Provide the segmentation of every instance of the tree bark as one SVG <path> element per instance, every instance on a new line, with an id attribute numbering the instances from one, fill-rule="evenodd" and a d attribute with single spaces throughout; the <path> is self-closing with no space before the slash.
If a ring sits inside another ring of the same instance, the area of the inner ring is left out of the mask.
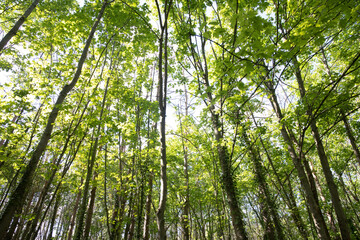
<path id="1" fill-rule="evenodd" d="M 86 240 L 89 239 L 90 230 L 92 219 L 94 207 L 95 202 L 96 192 L 97 189 L 96 184 L 92 187 L 90 201 L 87 213 L 85 227 L 84 234 L 84 238 L 82 238 Z M 93 178 L 94 182 L 97 174 L 94 174 L 94 180 Z"/>
<path id="2" fill-rule="evenodd" d="M 53 230 L 55 223 L 58 207 L 60 202 L 61 196 L 59 193 L 58 196 L 57 196 L 53 211 L 50 224 L 49 225 L 49 233 L 47 239 L 49 240 L 54 239 L 52 235 L 53 235 Z"/>
<path id="3" fill-rule="evenodd" d="M 165 129 L 166 119 L 167 86 L 168 74 L 168 54 L 167 50 L 168 46 L 168 18 L 171 7 L 172 1 L 165 1 L 164 6 L 164 18 L 162 19 L 160 7 L 158 1 L 156 0 L 156 4 L 160 21 L 161 31 L 159 42 L 158 77 L 159 87 L 159 100 L 158 98 L 160 113 L 160 138 L 161 148 L 160 171 L 160 194 L 159 205 L 156 213 L 158 229 L 159 239 L 164 240 L 166 239 L 165 216 L 165 212 L 167 197 L 167 166 L 166 143 L 166 133 Z"/>
<path id="4" fill-rule="evenodd" d="M 14 35 L 15 36 L 19 29 L 25 21 L 27 18 L 32 12 L 40 1 L 41 0 L 34 0 L 27 10 L 25 12 L 18 20 L 13 27 L 3 38 L 0 42 L 0 54 L 1 56 L 1 52 Z"/>
<path id="5" fill-rule="evenodd" d="M 89 189 L 90 181 L 93 175 L 93 169 L 94 167 L 97 154 L 99 138 L 100 138 L 101 126 L 104 111 L 108 88 L 110 78 L 107 78 L 105 89 L 101 105 L 100 115 L 99 118 L 99 122 L 97 126 L 96 135 L 94 143 L 91 149 L 91 156 L 89 160 L 88 159 L 87 169 L 87 173 L 85 182 L 84 186 L 82 202 L 79 211 L 77 222 L 77 226 L 75 232 L 74 239 L 79 240 L 85 238 L 86 240 L 86 236 L 82 235 L 84 234 L 84 219 L 87 203 L 88 205 L 88 193 Z"/>
<path id="6" fill-rule="evenodd" d="M 272 81 L 265 82 L 270 94 L 269 99 L 281 125 L 281 133 L 285 142 L 286 142 L 288 150 L 298 174 L 302 188 L 304 191 L 307 202 L 310 210 L 313 217 L 317 232 L 320 239 L 325 240 L 331 240 L 323 215 L 319 206 L 317 202 L 306 174 L 302 163 L 294 148 L 293 143 L 284 123 L 282 122 L 283 118 L 283 115 L 275 93 L 274 85 Z"/>
<path id="7" fill-rule="evenodd" d="M 88 37 L 80 59 L 78 63 L 76 71 L 74 76 L 70 84 L 66 84 L 61 91 L 53 108 L 48 118 L 47 123 L 45 129 L 37 146 L 28 164 L 25 169 L 24 173 L 16 189 L 12 194 L 8 203 L 0 219 L 0 236 L 5 236 L 8 228 L 15 214 L 21 212 L 24 202 L 28 193 L 28 190 L 32 184 L 33 176 L 42 155 L 46 148 L 51 137 L 52 130 L 60 109 L 58 108 L 64 101 L 66 97 L 76 84 L 81 74 L 82 68 L 86 58 L 90 45 L 95 33 L 97 27 L 102 17 L 106 7 L 109 4 L 105 1 L 100 11 Z"/>
<path id="8" fill-rule="evenodd" d="M 153 175 L 152 171 L 149 175 L 148 186 L 148 192 L 145 205 L 145 215 L 144 220 L 143 235 L 143 239 L 145 240 L 149 240 L 150 238 L 149 228 L 150 224 L 151 212 L 152 194 L 153 180 Z"/>
<path id="9" fill-rule="evenodd" d="M 306 105 L 307 109 L 306 112 L 309 117 L 310 121 L 310 125 L 315 142 L 318 154 L 325 178 L 330 192 L 332 203 L 334 207 L 340 229 L 341 235 L 343 239 L 351 239 L 350 232 L 350 227 L 349 229 L 347 218 L 343 209 L 340 199 L 337 186 L 335 183 L 329 164 L 328 160 L 316 122 L 316 120 L 312 113 L 312 109 L 311 105 Z M 301 75 L 299 64 L 294 56 L 293 61 L 295 68 L 295 73 L 299 88 L 301 97 L 303 99 L 305 99 L 306 92 L 303 79 Z"/>
<path id="10" fill-rule="evenodd" d="M 251 143 L 244 129 L 243 137 L 247 146 L 250 151 L 251 158 L 253 163 L 253 166 L 259 190 L 259 197 L 262 220 L 264 223 L 264 240 L 269 239 L 267 240 L 278 239 L 284 239 L 282 232 L 281 226 L 277 226 L 278 236 L 276 236 L 275 227 L 274 229 L 275 224 L 281 224 L 279 223 L 275 223 L 275 219 L 272 219 L 271 214 L 271 209 L 274 205 L 272 202 L 270 192 L 266 183 L 263 166 L 262 167 L 260 155 L 252 142 Z"/>
<path id="11" fill-rule="evenodd" d="M 75 203 L 72 213 L 70 223 L 70 228 L 68 234 L 67 240 L 71 240 L 72 238 L 73 230 L 75 225 L 76 215 L 79 205 L 81 197 L 81 188 L 79 188 Z"/>
<path id="12" fill-rule="evenodd" d="M 360 167 L 360 152 L 358 147 L 356 143 L 355 137 L 354 136 L 347 118 L 343 110 L 339 110 L 341 111 L 341 115 L 346 131 L 346 133 L 349 139 L 355 155 L 356 157 L 356 159 Z"/>
<path id="13" fill-rule="evenodd" d="M 275 174 L 276 179 L 278 183 L 280 186 L 279 193 L 283 192 L 284 199 L 287 203 L 292 218 L 293 218 L 294 222 L 298 229 L 300 234 L 304 240 L 308 240 L 308 236 L 305 225 L 302 219 L 298 208 L 296 204 L 295 198 L 292 190 L 291 185 L 290 179 L 288 179 L 289 187 L 290 187 L 290 191 L 286 191 L 284 187 L 283 182 L 281 181 L 276 169 L 266 147 L 265 146 L 263 140 L 260 135 L 260 141 L 267 157 L 270 164 Z"/>
<path id="14" fill-rule="evenodd" d="M 215 137 L 217 144 L 217 150 L 220 164 L 222 171 L 222 181 L 227 197 L 228 204 L 230 209 L 230 213 L 235 233 L 235 239 L 243 240 L 247 239 L 247 234 L 245 230 L 245 224 L 243 221 L 243 215 L 241 210 L 239 206 L 238 200 L 236 195 L 236 191 L 235 184 L 232 171 L 231 164 L 227 147 L 222 145 L 223 136 L 219 130 L 221 128 L 221 124 L 219 120 L 219 115 L 212 113 L 213 130 L 214 130 Z"/>

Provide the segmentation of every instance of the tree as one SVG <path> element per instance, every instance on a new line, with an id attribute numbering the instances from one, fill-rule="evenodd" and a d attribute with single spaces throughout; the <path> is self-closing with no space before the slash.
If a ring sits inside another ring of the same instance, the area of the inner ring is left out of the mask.
<path id="1" fill-rule="evenodd" d="M 138 1 L 13 0 L 4 0 L 0 6 L 0 36 L 7 41 L 0 51 L 0 239 L 139 239 L 356 239 L 360 230 L 359 180 L 359 87 L 360 55 L 358 47 L 360 28 L 358 23 L 360 6 L 357 1 L 284 1 L 253 0 L 205 1 L 174 0 Z"/>

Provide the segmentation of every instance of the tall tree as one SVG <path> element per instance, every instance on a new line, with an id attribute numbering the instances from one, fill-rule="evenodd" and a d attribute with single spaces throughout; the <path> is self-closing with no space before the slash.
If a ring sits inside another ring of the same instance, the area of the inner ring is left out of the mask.
<path id="1" fill-rule="evenodd" d="M 109 4 L 106 0 L 102 5 L 102 7 L 99 13 L 87 39 L 79 61 L 77 67 L 76 71 L 72 80 L 70 83 L 65 85 L 61 91 L 53 108 L 48 118 L 47 124 L 40 141 L 37 146 L 29 162 L 26 167 L 22 177 L 17 187 L 12 194 L 8 203 L 0 218 L 0 236 L 5 236 L 9 226 L 16 213 L 17 214 L 20 214 L 22 208 L 33 180 L 33 176 L 41 157 L 46 148 L 51 137 L 52 130 L 60 109 L 59 109 L 61 105 L 64 101 L 66 97 L 76 84 L 81 74 L 81 71 L 85 61 L 90 45 L 95 33 L 97 27 L 104 13 L 106 6 Z"/>

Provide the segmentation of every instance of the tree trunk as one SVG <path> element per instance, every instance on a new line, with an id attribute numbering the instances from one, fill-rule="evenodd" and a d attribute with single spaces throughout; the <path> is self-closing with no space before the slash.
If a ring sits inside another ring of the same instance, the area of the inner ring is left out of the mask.
<path id="1" fill-rule="evenodd" d="M 67 240 L 71 240 L 72 239 L 72 235 L 75 224 L 76 217 L 77 213 L 76 215 L 78 209 L 81 197 L 81 188 L 79 188 L 75 203 L 72 213 L 70 223 L 70 228 L 68 234 Z"/>
<path id="2" fill-rule="evenodd" d="M 273 169 L 277 181 L 281 188 L 277 191 L 281 194 L 282 192 L 284 197 L 283 197 L 287 204 L 290 211 L 291 217 L 293 218 L 294 222 L 298 229 L 300 234 L 304 240 L 308 240 L 308 236 L 305 225 L 302 219 L 298 208 L 296 204 L 296 201 L 291 201 L 291 199 L 295 199 L 294 195 L 292 190 L 288 191 L 284 188 L 283 183 L 280 179 L 280 178 L 274 165 L 272 159 L 269 154 L 267 149 L 264 144 L 263 140 L 260 135 L 260 141 L 264 150 L 271 167 Z M 288 180 L 291 190 L 291 183 L 289 178 Z M 274 217 L 274 219 L 278 218 L 279 217 Z M 273 215 L 275 216 L 275 212 Z"/>
<path id="3" fill-rule="evenodd" d="M 92 187 L 90 201 L 87 213 L 86 220 L 85 228 L 84 233 L 84 238 L 82 238 L 86 240 L 89 239 L 90 230 L 92 219 L 94 208 L 96 193 L 96 188 L 97 189 L 96 184 Z M 97 175 L 95 172 L 93 180 L 95 181 L 96 175 Z"/>
<path id="4" fill-rule="evenodd" d="M 107 2 L 105 1 L 102 7 L 92 28 L 87 40 L 80 59 L 74 76 L 70 84 L 66 84 L 61 91 L 53 108 L 48 118 L 47 123 L 45 129 L 37 146 L 28 164 L 25 169 L 24 173 L 16 189 L 12 194 L 8 203 L 0 219 L 0 236 L 5 236 L 11 222 L 15 214 L 20 213 L 26 198 L 28 194 L 29 189 L 32 184 L 33 176 L 41 157 L 47 146 L 50 139 L 54 124 L 58 115 L 59 111 L 59 107 L 64 101 L 66 97 L 76 84 L 81 74 L 82 68 L 86 58 L 89 48 L 97 27 L 101 19 L 107 5 Z"/>
<path id="5" fill-rule="evenodd" d="M 0 54 L 1 56 L 1 52 L 14 35 L 15 36 L 19 29 L 25 21 L 35 8 L 39 2 L 41 0 L 34 0 L 33 2 L 25 12 L 18 20 L 13 27 L 3 38 L 0 42 Z"/>
<path id="6" fill-rule="evenodd" d="M 347 118 L 343 110 L 339 110 L 341 111 L 341 115 L 346 131 L 346 133 L 349 139 L 355 155 L 356 157 L 356 159 L 360 167 L 360 152 L 358 147 L 356 143 L 355 137 L 354 136 Z"/>
<path id="7" fill-rule="evenodd" d="M 104 111 L 108 88 L 110 78 L 107 78 L 105 89 L 101 105 L 101 107 L 98 126 L 96 131 L 97 131 L 94 143 L 91 149 L 91 156 L 88 162 L 87 167 L 87 171 L 86 180 L 84 186 L 83 197 L 82 202 L 80 207 L 77 221 L 77 225 L 74 237 L 77 240 L 83 239 L 84 238 L 83 233 L 84 235 L 84 219 L 87 203 L 88 205 L 88 193 L 89 189 L 90 181 L 93 175 L 93 169 L 94 167 L 97 154 L 99 138 L 100 138 L 101 126 Z M 102 6 L 106 6 L 105 4 Z"/>
<path id="8" fill-rule="evenodd" d="M 313 217 L 317 232 L 320 239 L 325 240 L 329 240 L 331 239 L 321 210 L 317 202 L 306 174 L 304 170 L 304 167 L 294 148 L 293 143 L 287 130 L 286 127 L 282 121 L 283 120 L 283 116 L 276 96 L 273 82 L 267 81 L 265 83 L 268 89 L 270 94 L 269 98 L 273 108 L 276 114 L 281 125 L 281 133 L 283 138 L 287 145 L 288 151 L 292 159 L 294 165 L 299 177 L 301 186 L 304 191 L 307 202 L 310 210 Z"/>
<path id="9" fill-rule="evenodd" d="M 255 174 L 259 189 L 259 195 L 260 207 L 262 219 L 264 223 L 264 240 L 280 239 L 284 239 L 282 232 L 281 227 L 278 226 L 277 231 L 280 231 L 276 237 L 274 225 L 275 227 L 275 219 L 271 219 L 271 208 L 274 204 L 272 202 L 270 192 L 266 183 L 263 166 L 262 167 L 260 155 L 256 149 L 254 145 L 255 143 L 250 142 L 249 138 L 244 131 L 243 136 L 247 147 L 250 151 L 251 158 L 253 162 L 253 166 Z"/>
<path id="10" fill-rule="evenodd" d="M 350 239 L 350 231 L 347 219 L 341 203 L 339 195 L 337 186 L 335 183 L 329 164 L 328 160 L 322 141 L 319 131 L 316 124 L 316 118 L 315 120 L 312 113 L 312 109 L 311 105 L 307 105 L 307 114 L 310 119 L 310 125 L 315 142 L 318 154 L 325 178 L 330 192 L 332 203 L 334 207 L 340 229 L 341 235 L 343 239 Z M 301 98 L 304 99 L 306 94 L 306 92 L 300 70 L 296 57 L 294 57 L 293 61 L 295 68 L 295 73 L 296 77 L 299 87 Z"/>
<path id="11" fill-rule="evenodd" d="M 145 205 L 145 215 L 144 220 L 143 235 L 143 239 L 145 240 L 149 240 L 150 237 L 149 228 L 151 216 L 151 210 L 152 196 L 153 178 L 153 174 L 151 171 L 149 175 L 148 186 L 148 192 Z"/>
<path id="12" fill-rule="evenodd" d="M 159 4 L 157 0 L 156 3 L 159 15 L 161 30 L 161 34 L 159 40 L 159 57 L 158 64 L 159 100 L 158 98 L 161 119 L 160 124 L 160 136 L 161 148 L 160 171 L 160 194 L 159 205 L 156 213 L 158 229 L 159 239 L 164 240 L 166 239 L 165 216 L 165 212 L 167 197 L 167 167 L 166 144 L 166 133 L 165 129 L 166 117 L 167 87 L 168 73 L 168 54 L 167 50 L 168 46 L 168 23 L 167 23 L 172 1 L 169 2 L 166 0 L 164 4 L 164 21 L 162 21 L 161 12 Z M 163 64 L 163 59 L 164 61 L 164 67 Z"/>
<path id="13" fill-rule="evenodd" d="M 187 131 L 184 131 L 180 113 L 179 114 L 179 120 L 182 137 L 181 139 L 184 157 L 184 164 L 183 164 L 185 180 L 185 198 L 183 208 L 183 212 L 181 218 L 182 225 L 183 231 L 183 239 L 185 240 L 189 240 L 190 238 L 189 222 L 190 204 L 190 198 L 189 183 L 188 162 L 188 154 L 187 147 L 185 144 L 184 137 L 188 136 L 187 135 Z M 186 86 L 184 86 L 185 94 L 185 115 L 187 118 L 188 114 L 188 98 Z"/>
<path id="14" fill-rule="evenodd" d="M 229 204 L 231 218 L 235 233 L 235 238 L 241 240 L 247 239 L 247 234 L 245 230 L 245 224 L 243 221 L 243 215 L 241 210 L 239 206 L 238 200 L 236 194 L 235 184 L 232 171 L 231 164 L 227 147 L 222 145 L 223 136 L 219 130 L 221 126 L 219 119 L 219 115 L 212 113 L 213 130 L 214 130 L 216 142 L 217 142 L 217 150 L 220 164 L 222 171 L 222 182 L 227 196 L 228 206 Z"/>
<path id="15" fill-rule="evenodd" d="M 53 233 L 53 229 L 55 225 L 55 223 L 58 207 L 60 203 L 61 196 L 62 195 L 58 194 L 54 207 L 53 213 L 51 219 L 51 221 L 49 227 L 49 233 L 47 239 L 50 240 L 55 239 L 52 237 Z"/>

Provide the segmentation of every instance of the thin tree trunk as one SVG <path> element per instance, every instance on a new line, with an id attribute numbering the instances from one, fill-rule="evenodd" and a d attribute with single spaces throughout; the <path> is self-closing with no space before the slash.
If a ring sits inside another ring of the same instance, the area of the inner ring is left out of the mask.
<path id="1" fill-rule="evenodd" d="M 305 225 L 302 219 L 298 208 L 296 204 L 296 201 L 291 201 L 291 199 L 295 199 L 294 195 L 292 190 L 288 191 L 285 190 L 283 183 L 280 179 L 280 178 L 275 167 L 268 151 L 264 144 L 263 140 L 260 135 L 260 141 L 264 150 L 268 160 L 275 174 L 276 179 L 279 185 L 280 185 L 280 189 L 278 190 L 280 194 L 283 193 L 284 199 L 287 203 L 289 210 L 290 208 L 290 213 L 294 221 L 294 222 L 298 229 L 300 234 L 304 240 L 308 240 L 308 236 Z M 288 181 L 291 188 L 291 183 L 289 178 Z M 273 217 L 275 218 L 273 219 L 277 218 L 279 217 Z"/>
<path id="2" fill-rule="evenodd" d="M 68 237 L 67 240 L 71 240 L 72 239 L 72 235 L 73 231 L 75 225 L 76 215 L 79 205 L 81 197 L 81 188 L 79 188 L 75 203 L 72 213 L 70 223 L 70 228 L 68 233 Z"/>
<path id="3" fill-rule="evenodd" d="M 311 211 L 319 238 L 323 240 L 329 240 L 331 239 L 321 210 L 317 202 L 306 174 L 304 170 L 304 166 L 301 162 L 301 160 L 297 154 L 293 145 L 293 143 L 284 123 L 282 123 L 283 117 L 279 103 L 276 96 L 273 82 L 267 81 L 265 83 L 268 89 L 270 94 L 269 99 L 281 125 L 281 133 L 283 138 L 287 145 L 288 151 L 292 159 L 294 165 L 299 177 L 301 186 L 304 191 L 307 203 L 308 203 L 310 211 Z"/>
<path id="4" fill-rule="evenodd" d="M 346 133 L 349 139 L 355 155 L 356 157 L 356 159 L 360 167 L 360 152 L 358 147 L 356 143 L 355 137 L 354 136 L 347 118 L 343 110 L 339 110 L 341 111 L 341 115 L 346 131 Z"/>
<path id="5" fill-rule="evenodd" d="M 79 211 L 77 222 L 77 226 L 75 232 L 74 239 L 78 240 L 82 239 L 87 236 L 83 236 L 84 232 L 84 219 L 86 208 L 88 201 L 88 194 L 90 182 L 90 180 L 93 174 L 93 169 L 95 164 L 96 156 L 97 156 L 98 144 L 100 136 L 101 128 L 101 124 L 103 120 L 103 116 L 108 88 L 110 78 L 107 78 L 105 89 L 101 105 L 101 107 L 98 126 L 97 125 L 97 131 L 94 143 L 91 149 L 91 157 L 89 160 L 87 167 L 87 173 L 85 182 L 84 186 L 82 202 Z M 105 4 L 104 3 L 103 8 L 107 5 Z"/>
<path id="6" fill-rule="evenodd" d="M 11 222 L 15 214 L 20 213 L 26 198 L 28 194 L 29 189 L 32 184 L 33 176 L 41 157 L 47 146 L 50 139 L 53 128 L 60 109 L 59 108 L 64 101 L 66 97 L 76 84 L 81 74 L 82 68 L 86 58 L 89 48 L 97 27 L 101 19 L 107 5 L 107 1 L 105 1 L 92 28 L 87 40 L 80 59 L 74 76 L 70 84 L 66 84 L 61 91 L 53 108 L 48 118 L 47 123 L 45 129 L 37 146 L 28 164 L 25 169 L 24 173 L 16 189 L 12 194 L 8 203 L 0 219 L 0 236 L 5 236 Z"/>
<path id="7" fill-rule="evenodd" d="M 318 154 L 324 175 L 330 192 L 332 203 L 334 207 L 340 229 L 341 235 L 343 239 L 351 239 L 350 233 L 350 229 L 348 225 L 348 222 L 339 197 L 338 188 L 334 180 L 325 151 L 319 131 L 317 127 L 316 121 L 313 117 L 312 108 L 309 104 L 307 107 L 307 114 L 310 119 L 310 125 L 315 142 Z M 296 77 L 299 87 L 301 98 L 304 99 L 306 94 L 306 92 L 300 70 L 296 57 L 294 57 L 293 61 L 295 68 L 295 73 Z"/>
<path id="8" fill-rule="evenodd" d="M 46 235 L 48 235 L 47 239 L 50 240 L 54 239 L 52 235 L 53 235 L 53 229 L 55 225 L 55 223 L 58 207 L 60 203 L 61 196 L 62 195 L 58 194 L 54 207 L 53 213 L 51 219 L 51 221 L 49 227 L 49 234 Z"/>
<path id="9" fill-rule="evenodd" d="M 88 209 L 86 218 L 86 222 L 85 227 L 83 240 L 84 239 L 86 240 L 89 239 L 90 230 L 92 219 L 94 208 L 96 193 L 97 188 L 95 183 L 93 187 L 92 186 L 90 201 Z M 94 182 L 97 174 L 95 172 L 93 179 Z"/>
<path id="10" fill-rule="evenodd" d="M 272 205 L 270 198 L 270 193 L 265 179 L 263 165 L 262 167 L 260 155 L 257 151 L 255 146 L 250 142 L 249 138 L 244 131 L 243 137 L 248 148 L 250 150 L 251 158 L 253 162 L 253 166 L 255 174 L 259 189 L 259 197 L 261 214 L 265 232 L 263 240 L 269 239 L 267 240 L 278 239 L 283 239 L 281 228 L 276 230 L 280 230 L 278 238 L 276 235 L 274 225 L 275 227 L 275 222 L 271 218 L 270 213 L 270 209 Z"/>
<path id="11" fill-rule="evenodd" d="M 144 220 L 143 235 L 143 239 L 145 240 L 149 240 L 150 236 L 149 229 L 151 217 L 151 209 L 152 197 L 153 179 L 153 174 L 151 171 L 149 175 L 148 186 L 148 192 L 145 205 L 145 215 Z"/>
<path id="12" fill-rule="evenodd" d="M 215 134 L 215 138 L 217 143 L 217 150 L 221 168 L 222 170 L 222 182 L 227 196 L 228 206 L 229 204 L 231 218 L 235 233 L 235 238 L 241 240 L 247 239 L 247 234 L 245 230 L 245 224 L 243 221 L 243 215 L 241 210 L 239 206 L 238 199 L 236 195 L 235 184 L 232 171 L 231 164 L 227 147 L 222 145 L 223 137 L 219 129 L 221 129 L 221 125 L 219 120 L 219 116 L 216 114 L 212 114 L 213 128 Z"/>
<path id="13" fill-rule="evenodd" d="M 1 52 L 7 44 L 11 39 L 12 37 L 16 35 L 19 29 L 25 21 L 35 8 L 39 2 L 41 0 L 34 0 L 33 2 L 25 12 L 18 20 L 13 27 L 3 38 L 0 42 L 0 54 L 1 56 Z"/>
<path id="14" fill-rule="evenodd" d="M 167 91 L 168 69 L 168 54 L 167 50 L 168 46 L 168 17 L 170 12 L 172 1 L 165 1 L 164 6 L 164 18 L 162 18 L 160 9 L 159 2 L 156 0 L 156 4 L 160 21 L 161 30 L 161 34 L 159 40 L 159 57 L 158 64 L 159 100 L 158 98 L 159 105 L 161 122 L 160 123 L 160 137 L 161 148 L 160 171 L 160 194 L 159 205 L 156 213 L 158 229 L 159 239 L 164 240 L 166 239 L 165 216 L 165 212 L 167 197 L 167 167 L 166 144 L 166 130 L 165 132 L 166 114 Z"/>
<path id="15" fill-rule="evenodd" d="M 189 240 L 190 238 L 189 224 L 190 200 L 189 182 L 188 163 L 188 153 L 186 145 L 185 147 L 185 142 L 183 137 L 181 139 L 182 143 L 184 158 L 184 164 L 183 169 L 184 167 L 185 185 L 185 199 L 183 208 L 183 212 L 181 217 L 183 232 L 183 239 L 185 240 Z M 188 114 L 188 98 L 186 86 L 184 86 L 185 90 L 185 115 L 187 118 Z M 179 119 L 181 132 L 182 136 L 186 137 L 187 133 L 184 131 L 182 123 L 180 113 L 179 115 Z"/>

